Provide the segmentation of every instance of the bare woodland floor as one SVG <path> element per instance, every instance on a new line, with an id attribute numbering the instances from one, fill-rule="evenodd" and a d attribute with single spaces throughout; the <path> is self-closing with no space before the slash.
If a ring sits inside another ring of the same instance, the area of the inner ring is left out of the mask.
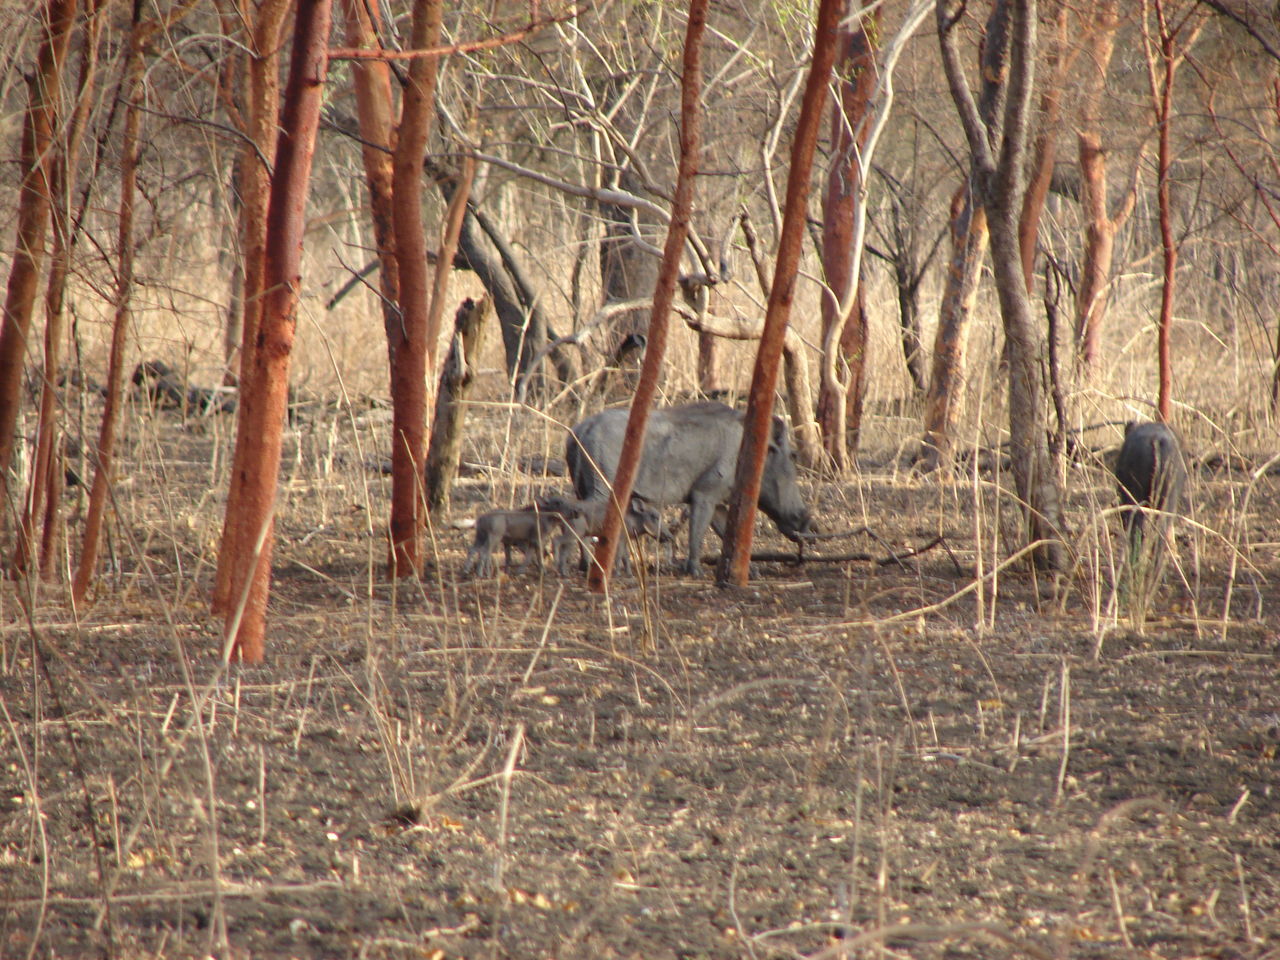
<path id="1" fill-rule="evenodd" d="M 1278 480 L 1198 471 L 1194 518 L 1181 532 L 1180 559 L 1141 632 L 1111 612 L 1115 522 L 1098 516 L 1112 489 L 1101 469 L 1073 469 L 1071 519 L 1082 564 L 1060 603 L 1016 567 L 942 608 L 911 614 L 953 596 L 1006 555 L 987 476 L 945 484 L 872 463 L 847 482 L 812 484 L 813 501 L 828 530 L 867 524 L 877 534 L 823 546 L 880 558 L 945 535 L 945 543 L 903 563 L 763 563 L 749 589 L 728 591 L 663 570 L 617 581 L 608 599 L 549 572 L 460 580 L 467 535 L 441 522 L 423 583 L 393 587 L 382 576 L 385 495 L 374 452 L 348 442 L 344 413 L 305 434 L 284 482 L 267 666 L 218 670 L 217 627 L 206 614 L 221 495 L 208 463 L 219 436 L 159 414 L 136 425 L 118 497 L 111 566 L 77 621 L 54 587 L 45 587 L 27 622 L 15 584 L 4 585 L 0 664 L 0 957 L 708 957 L 1249 957 L 1280 956 L 1280 556 Z M 539 485 L 533 477 L 472 471 L 458 487 L 452 517 Z M 466 455 L 485 464 L 515 438 L 499 424 Z M 757 550 L 786 548 L 763 526 Z"/>

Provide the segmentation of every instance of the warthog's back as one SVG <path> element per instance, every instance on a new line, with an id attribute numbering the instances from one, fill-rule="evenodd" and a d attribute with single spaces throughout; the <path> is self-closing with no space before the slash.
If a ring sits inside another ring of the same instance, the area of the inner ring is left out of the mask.
<path id="1" fill-rule="evenodd" d="M 1180 441 L 1176 433 L 1164 422 L 1130 423 L 1126 428 L 1125 438 L 1115 466 L 1119 497 L 1125 506 L 1143 506 L 1175 514 L 1180 508 L 1186 480 L 1186 469 Z M 1135 532 L 1142 527 L 1141 511 L 1131 510 L 1126 513 L 1125 524 Z"/>
<path id="2" fill-rule="evenodd" d="M 632 493 L 652 503 L 668 504 L 685 502 L 693 489 L 718 488 L 731 483 L 742 434 L 742 414 L 718 402 L 699 402 L 671 408 L 654 409 L 649 416 L 642 458 Z M 583 500 L 604 499 L 619 463 L 629 412 L 627 408 L 609 408 L 582 421 L 572 430 L 566 446 L 566 460 L 577 495 Z"/>

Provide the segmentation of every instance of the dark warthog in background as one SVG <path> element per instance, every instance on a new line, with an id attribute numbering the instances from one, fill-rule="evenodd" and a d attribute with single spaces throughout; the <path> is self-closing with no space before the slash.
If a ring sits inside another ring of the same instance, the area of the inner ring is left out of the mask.
<path id="1" fill-rule="evenodd" d="M 651 411 L 644 449 L 632 493 L 650 503 L 660 505 L 686 503 L 689 507 L 689 552 L 685 566 L 686 573 L 697 576 L 703 538 L 717 508 L 729 499 L 743 433 L 744 414 L 718 402 L 701 402 Z M 608 486 L 617 470 L 629 413 L 628 408 L 610 408 L 585 419 L 572 429 L 566 445 L 566 461 L 577 496 L 584 500 L 604 500 L 608 495 Z M 758 503 L 783 534 L 794 540 L 811 530 L 811 517 L 798 488 L 791 444 L 784 421 L 774 418 Z"/>
<path id="2" fill-rule="evenodd" d="M 1180 507 L 1187 476 L 1180 440 L 1175 432 L 1166 424 L 1155 422 L 1132 422 L 1126 425 L 1124 441 L 1116 462 L 1115 472 L 1120 500 L 1128 509 L 1124 510 L 1124 524 L 1132 546 L 1141 540 L 1144 523 L 1143 507 L 1176 514 Z"/>

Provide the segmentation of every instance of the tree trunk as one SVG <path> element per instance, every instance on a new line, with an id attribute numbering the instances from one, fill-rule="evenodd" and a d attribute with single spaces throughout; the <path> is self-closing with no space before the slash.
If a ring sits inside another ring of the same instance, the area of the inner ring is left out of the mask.
<path id="1" fill-rule="evenodd" d="M 817 416 L 828 461 L 837 472 L 847 469 L 851 453 L 857 449 L 865 389 L 865 366 L 867 342 L 863 277 L 853 277 L 855 217 L 861 183 L 860 152 L 864 149 L 871 124 L 866 122 L 869 101 L 877 79 L 874 44 L 867 30 L 867 17 L 871 19 L 872 34 L 879 36 L 881 11 L 880 7 L 857 21 L 856 28 L 842 27 L 839 34 L 838 97 L 831 112 L 832 148 L 823 208 L 822 253 L 825 287 L 821 301 L 823 343 L 831 339 L 831 330 L 838 320 L 844 325 L 834 349 L 838 351 L 837 367 L 845 376 L 832 381 L 823 376 L 818 395 Z M 847 303 L 847 316 L 837 317 Z"/>
<path id="2" fill-rule="evenodd" d="M 403 95 L 402 116 L 393 164 L 394 226 L 399 263 L 400 321 L 388 332 L 391 363 L 390 385 L 393 404 L 389 573 L 393 577 L 413 577 L 420 571 L 422 538 L 426 513 L 422 487 L 427 407 L 426 382 L 429 345 L 427 339 L 430 293 L 427 274 L 427 253 L 422 213 L 422 169 L 430 129 L 438 65 L 435 56 L 413 59 Z M 442 12 L 442 0 L 414 0 L 411 48 L 428 49 L 439 43 Z"/>
<path id="3" fill-rule="evenodd" d="M 641 457 L 649 413 L 655 396 L 667 341 L 668 323 L 680 271 L 680 265 L 689 230 L 701 144 L 702 39 L 705 29 L 709 0 L 690 0 L 684 44 L 681 88 L 680 152 L 676 185 L 661 266 L 653 292 L 653 301 L 640 377 L 632 403 L 615 476 L 613 490 L 588 577 L 590 590 L 603 593 L 607 588 L 623 523 L 624 505 L 628 504 Z"/>
<path id="4" fill-rule="evenodd" d="M 1049 53 L 1049 75 L 1041 91 L 1037 128 L 1032 154 L 1031 176 L 1024 198 L 1019 223 L 1020 254 L 1026 289 L 1030 293 L 1033 289 L 1033 278 L 1038 229 L 1052 180 L 1056 162 L 1061 102 L 1067 78 L 1079 47 L 1069 42 L 1068 27 L 1070 6 L 1063 0 L 1057 0 L 1057 30 L 1053 47 Z"/>
<path id="5" fill-rule="evenodd" d="M 144 93 L 142 50 L 148 31 L 135 19 L 131 31 L 122 87 L 126 99 L 120 162 L 120 205 L 118 217 L 118 256 L 114 313 L 107 376 L 107 389 L 96 452 L 95 469 L 85 519 L 81 554 L 72 585 L 72 599 L 77 604 L 83 603 L 95 571 L 108 490 L 113 481 L 114 447 L 118 414 L 124 387 L 124 354 L 131 318 L 134 251 L 134 210 L 141 110 Z M 134 6 L 134 16 L 138 15 L 140 7 Z"/>
<path id="6" fill-rule="evenodd" d="M 455 333 L 441 373 L 424 476 L 426 502 L 430 511 L 436 512 L 447 508 L 451 488 L 458 471 L 466 410 L 465 400 L 478 370 L 478 359 L 483 340 L 485 322 L 492 307 L 487 297 L 478 302 L 468 299 L 460 306 L 455 318 Z"/>
<path id="7" fill-rule="evenodd" d="M 18 199 L 16 240 L 9 273 L 0 338 L 0 503 L 7 502 L 9 474 L 14 448 L 24 375 L 25 358 L 38 284 L 49 212 L 53 130 L 60 96 L 65 55 L 77 10 L 76 0 L 47 0 L 43 13 L 42 36 L 35 72 L 29 82 L 29 100 L 23 123 L 21 154 L 22 179 Z"/>
<path id="8" fill-rule="evenodd" d="M 924 442 L 917 461 L 928 470 L 949 463 L 964 390 L 969 326 L 989 236 L 988 212 L 984 209 L 981 170 L 973 159 L 967 186 L 952 201 L 952 250 L 939 317 L 929 390 L 926 396 Z M 973 123 L 982 128 L 971 135 L 983 137 L 983 148 L 989 152 L 1000 138 L 1006 104 L 1009 48 L 1008 0 L 997 0 L 988 18 L 985 37 L 980 49 L 981 92 Z M 938 0 L 937 17 L 940 29 L 948 22 L 954 24 L 955 4 Z M 940 32 L 940 42 L 954 39 Z M 972 96 L 965 86 L 962 93 L 972 102 Z M 953 97 L 958 93 L 953 82 Z"/>
<path id="9" fill-rule="evenodd" d="M 918 459 L 924 468 L 931 469 L 949 463 L 961 406 L 964 397 L 969 329 L 988 241 L 987 212 L 975 199 L 973 188 L 968 184 L 956 195 L 952 205 L 951 232 L 952 253 L 948 262 L 935 339 L 930 379 L 925 399 L 924 443 Z"/>
<path id="10" fill-rule="evenodd" d="M 228 359 L 228 369 L 240 383 L 250 368 L 264 302 L 264 271 L 271 170 L 275 163 L 279 101 L 278 60 L 284 19 L 289 7 L 289 0 L 265 0 L 257 10 L 251 36 L 253 48 L 247 62 L 246 138 L 238 165 L 239 177 L 241 253 L 244 285 L 241 338 L 237 358 Z M 241 546 L 241 529 L 230 520 L 241 516 L 247 472 L 231 470 L 226 514 L 220 545 L 211 609 L 214 616 L 226 616 L 241 600 L 232 594 L 233 564 L 241 562 L 253 551 L 257 534 L 245 534 L 250 543 Z M 243 394 L 237 424 L 244 424 Z"/>
<path id="11" fill-rule="evenodd" d="M 390 66 L 385 60 L 356 60 L 351 63 L 355 87 L 363 163 L 370 200 L 371 219 L 380 267 L 381 307 L 389 351 L 395 338 L 394 329 L 399 322 L 399 270 L 394 231 L 393 160 L 395 129 Z M 380 6 L 356 0 L 342 0 L 347 44 L 358 49 L 376 46 Z"/>
<path id="12" fill-rule="evenodd" d="M 45 297 L 44 363 L 35 454 L 12 566 L 15 575 L 24 575 L 38 553 L 39 577 L 48 580 L 53 575 L 52 557 L 59 525 L 62 484 L 61 465 L 61 410 L 56 393 L 64 325 L 64 297 L 74 241 L 69 199 L 74 189 L 96 74 L 102 19 L 97 13 L 101 0 L 95 0 L 90 7 L 78 78 L 75 106 L 66 128 L 64 150 L 55 156 L 51 181 L 51 219 L 53 239 Z M 43 529 L 38 552 L 36 548 L 36 529 Z"/>
<path id="13" fill-rule="evenodd" d="M 1047 415 L 1038 346 L 1022 264 L 1018 229 L 1025 188 L 1023 170 L 1036 48 L 1036 0 L 996 0 L 989 22 L 983 73 L 1005 88 L 996 95 L 1004 105 L 984 120 L 973 100 L 957 53 L 954 29 L 963 6 L 962 0 L 940 0 L 937 10 L 941 53 L 950 89 L 964 127 L 972 158 L 974 192 L 988 213 L 994 271 L 1005 335 L 1005 351 L 1009 364 L 1009 418 L 1010 450 L 1017 500 L 1022 513 L 1028 542 L 1038 544 L 1031 554 L 1037 566 L 1057 573 L 1065 567 L 1058 472 L 1048 453 L 1046 425 Z M 1002 51 L 990 42 L 993 36 L 1007 36 L 1007 44 Z"/>
<path id="14" fill-rule="evenodd" d="M 1160 61 L 1163 71 L 1163 80 L 1157 104 L 1158 142 L 1157 175 L 1157 195 L 1162 254 L 1162 285 L 1161 306 L 1158 324 L 1158 363 L 1159 381 L 1158 412 L 1161 421 L 1170 422 L 1172 413 L 1172 372 L 1170 344 L 1178 248 L 1173 236 L 1170 202 L 1169 172 L 1171 163 L 1170 135 L 1173 89 L 1177 65 L 1174 55 L 1174 34 L 1167 24 L 1162 0 L 1153 0 L 1160 33 L 1159 41 Z"/>
<path id="15" fill-rule="evenodd" d="M 718 366 L 718 355 L 717 340 L 714 336 L 699 334 L 698 339 L 698 355 L 697 366 L 698 390 L 705 396 L 712 396 L 722 389 Z"/>
<path id="16" fill-rule="evenodd" d="M 1116 224 L 1107 213 L 1107 176 L 1105 155 L 1101 145 L 1099 129 L 1092 125 L 1082 127 L 1078 137 L 1078 151 L 1081 176 L 1081 204 L 1085 227 L 1077 305 L 1076 328 L 1081 358 L 1086 366 L 1094 367 L 1098 361 L 1101 335 L 1108 299 L 1110 270 L 1113 259 Z"/>
<path id="17" fill-rule="evenodd" d="M 247 76 L 248 97 L 246 138 L 238 164 L 239 176 L 241 248 L 243 260 L 243 289 L 239 348 L 229 350 L 228 368 L 234 375 L 246 365 L 246 352 L 253 347 L 263 303 L 263 267 L 265 260 L 267 210 L 269 202 L 271 170 L 275 159 L 279 105 L 279 51 L 282 44 L 284 21 L 290 7 L 289 0 L 263 0 L 257 11 L 251 38 L 253 47 L 248 59 Z"/>
<path id="18" fill-rule="evenodd" d="M 274 504 L 277 492 L 283 427 L 286 414 L 289 369 L 296 326 L 306 201 L 326 70 L 331 0 L 298 0 L 292 52 L 268 207 L 262 312 L 251 342 L 247 340 L 232 477 L 243 486 L 236 514 L 229 503 L 224 527 L 222 564 L 231 571 L 224 635 L 224 654 L 249 662 L 263 660 L 266 606 L 269 594 Z"/>
<path id="19" fill-rule="evenodd" d="M 1081 98 L 1078 160 L 1081 176 L 1081 207 L 1085 225 L 1075 325 L 1079 355 L 1087 367 L 1095 367 L 1099 358 L 1101 335 L 1107 307 L 1116 232 L 1133 207 L 1136 194 L 1133 190 L 1114 216 L 1109 211 L 1106 155 L 1102 145 L 1100 103 L 1113 50 L 1118 21 L 1118 0 L 1097 0 L 1091 12 L 1086 61 L 1088 71 Z"/>
<path id="20" fill-rule="evenodd" d="M 726 527 L 723 553 L 717 569 L 717 582 L 744 586 L 748 578 L 755 517 L 765 459 L 772 432 L 772 409 L 779 360 L 792 305 L 804 237 L 809 179 L 827 90 L 835 59 L 837 29 L 844 6 L 843 0 L 820 0 L 813 42 L 813 54 L 793 142 L 782 228 L 763 333 L 756 357 Z"/>
<path id="21" fill-rule="evenodd" d="M 910 262 L 896 259 L 894 265 L 899 314 L 899 328 L 904 362 L 911 382 L 913 394 L 917 400 L 923 398 L 928 388 L 928 382 L 924 364 L 924 355 L 920 324 L 919 283 L 921 277 L 913 275 Z"/>

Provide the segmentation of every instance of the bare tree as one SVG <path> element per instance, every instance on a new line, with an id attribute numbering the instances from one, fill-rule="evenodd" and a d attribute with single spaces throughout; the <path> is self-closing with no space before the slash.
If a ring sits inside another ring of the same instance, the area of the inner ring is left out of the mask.
<path id="1" fill-rule="evenodd" d="M 326 69 L 331 0 L 298 0 L 292 51 L 272 177 L 267 222 L 263 307 L 252 348 L 246 351 L 232 475 L 242 480 L 243 488 L 234 513 L 229 502 L 219 563 L 231 570 L 223 654 L 249 662 L 261 662 L 265 651 L 265 623 L 273 545 L 274 511 L 300 280 L 305 206 Z"/>
<path id="2" fill-rule="evenodd" d="M 940 0 L 937 9 L 940 44 L 949 86 L 966 133 L 973 162 L 972 189 L 988 215 L 993 266 L 1004 328 L 1009 369 L 1009 415 L 1010 449 L 1016 492 L 1029 544 L 1039 544 L 1032 553 L 1038 566 L 1060 572 L 1065 565 L 1058 472 L 1050 461 L 1046 429 L 1047 415 L 1038 348 L 1022 266 L 1018 230 L 1025 186 L 1023 172 L 1036 49 L 1036 0 L 996 0 L 988 26 L 988 46 L 994 33 L 1008 32 L 1007 61 L 1000 57 L 990 75 L 1004 77 L 1003 109 L 984 121 L 961 68 L 955 29 L 963 4 L 962 0 Z"/>
<path id="3" fill-rule="evenodd" d="M 632 488 L 640 463 L 649 413 L 656 393 L 660 369 L 666 346 L 670 310 L 673 302 L 692 211 L 701 137 L 702 39 L 706 25 L 708 0 L 691 0 L 688 11 L 681 80 L 680 158 L 669 226 L 654 294 L 645 354 L 614 478 L 614 487 L 589 574 L 589 583 L 592 591 L 601 592 L 607 588 L 623 523 L 623 504 L 629 503 Z"/>
<path id="4" fill-rule="evenodd" d="M 105 402 L 96 450 L 94 475 L 85 520 L 81 554 L 72 585 L 73 601 L 82 603 L 94 574 L 108 490 L 113 481 L 114 449 L 118 411 L 123 401 L 124 353 L 130 324 L 134 277 L 134 212 L 142 105 L 144 93 L 142 48 L 151 29 L 139 21 L 140 7 L 135 4 L 121 90 L 125 104 L 120 167 L 120 203 L 118 219 L 118 256 L 114 310 Z"/>
<path id="5" fill-rule="evenodd" d="M 245 136 L 238 165 L 239 225 L 243 283 L 241 344 L 239 362 L 232 365 L 241 372 L 251 369 L 265 297 L 264 274 L 272 171 L 276 159 L 279 98 L 279 52 L 284 20 L 289 7 L 288 0 L 263 0 L 249 28 L 251 47 L 245 79 L 246 101 L 242 120 Z M 237 523 L 224 522 L 220 545 L 211 609 L 215 616 L 227 616 L 239 602 L 232 585 L 234 566 L 252 552 L 257 537 L 244 532 Z M 247 469 L 231 471 L 226 512 L 227 518 L 240 518 L 244 509 L 241 504 L 250 478 Z M 242 403 L 240 417 L 245 417 Z"/>
<path id="6" fill-rule="evenodd" d="M 64 326 L 64 305 L 75 237 L 69 198 L 75 191 L 75 181 L 96 78 L 102 19 L 97 14 L 101 0 L 94 0 L 87 20 L 76 91 L 75 106 L 65 128 L 64 147 L 54 158 L 51 185 L 51 220 L 53 236 L 45 295 L 44 361 L 35 452 L 12 567 L 16 574 L 25 574 L 36 555 L 36 529 L 41 530 L 38 558 L 39 576 L 49 580 L 53 571 L 53 554 L 60 517 L 59 506 L 63 475 L 58 462 L 61 445 L 61 411 L 56 392 Z"/>
<path id="7" fill-rule="evenodd" d="M 722 555 L 717 571 L 717 582 L 745 585 L 748 579 L 756 509 L 772 425 L 772 412 L 779 360 L 794 298 L 805 225 L 810 173 L 829 82 L 836 55 L 837 30 L 844 0 L 820 0 L 815 26 L 812 57 L 793 143 L 781 234 L 764 329 L 756 357 L 735 477 L 734 492 L 730 501 Z"/>
<path id="8" fill-rule="evenodd" d="M 1056 29 L 1047 53 L 1048 75 L 1041 86 L 1029 181 L 1024 197 L 1019 226 L 1019 235 L 1023 272 L 1028 293 L 1032 291 L 1038 229 L 1053 177 L 1056 162 L 1062 100 L 1068 78 L 1079 50 L 1079 46 L 1070 42 L 1069 31 L 1071 5 L 1064 0 L 1051 0 L 1051 6 L 1056 8 Z"/>
<path id="9" fill-rule="evenodd" d="M 1103 146 L 1101 101 L 1113 52 L 1119 19 L 1118 0 L 1096 0 L 1086 15 L 1090 24 L 1086 37 L 1086 70 L 1079 110 L 1078 159 L 1081 178 L 1081 206 L 1085 226 L 1075 324 L 1079 353 L 1086 366 L 1094 367 L 1099 359 L 1100 343 L 1109 297 L 1116 235 L 1135 209 L 1141 152 L 1135 162 L 1130 186 L 1114 205 L 1109 198 L 1107 153 Z"/>
<path id="10" fill-rule="evenodd" d="M 964 391 L 971 315 L 975 304 L 982 267 L 989 240 L 988 216 L 976 180 L 975 160 L 971 158 L 966 183 L 953 195 L 950 218 L 951 253 L 947 263 L 928 388 L 925 399 L 924 440 L 917 460 L 927 470 L 949 462 Z M 988 18 L 980 56 L 981 92 L 977 108 L 981 124 L 989 131 L 997 131 L 1006 94 L 1006 64 L 1009 36 L 999 3 Z M 953 30 L 963 14 L 963 7 L 947 15 Z M 940 5 L 937 12 L 940 20 L 945 16 Z"/>
<path id="11" fill-rule="evenodd" d="M 487 317 L 492 311 L 488 297 L 477 302 L 467 298 L 456 312 L 453 338 L 440 377 L 440 386 L 437 392 L 424 477 L 425 495 L 429 509 L 437 512 L 448 504 L 450 490 L 459 466 L 466 411 L 465 400 L 479 370 L 479 357 Z"/>
<path id="12" fill-rule="evenodd" d="M 823 209 L 822 254 L 825 285 L 821 305 L 824 345 L 841 309 L 848 303 L 843 332 L 830 348 L 840 353 L 835 365 L 844 369 L 843 383 L 835 383 L 824 377 L 820 386 L 816 413 L 830 465 L 840 472 L 847 467 L 851 449 L 856 451 L 864 397 L 867 336 L 865 287 L 861 277 L 853 277 L 855 219 L 863 165 L 858 155 L 864 150 L 871 125 L 867 122 L 868 104 L 877 79 L 876 44 L 881 34 L 882 6 L 867 12 L 865 0 L 857 5 L 860 14 L 854 23 L 840 26 L 838 63 L 836 71 L 838 95 L 832 109 L 832 146 Z"/>
<path id="13" fill-rule="evenodd" d="M 389 352 L 395 339 L 394 327 L 399 323 L 399 269 L 395 243 L 392 152 L 396 121 L 389 62 L 370 58 L 352 63 L 362 156 L 369 195 L 372 226 L 380 269 L 379 278 L 383 319 Z M 342 6 L 347 44 L 357 49 L 376 46 L 380 20 L 380 8 L 375 4 L 366 4 L 358 0 L 343 0 Z"/>
<path id="14" fill-rule="evenodd" d="M 1187 29 L 1187 36 L 1181 41 L 1186 49 L 1191 46 L 1205 21 L 1196 4 L 1188 4 L 1177 18 L 1168 16 L 1164 0 L 1150 0 L 1155 19 L 1156 35 L 1152 37 L 1150 29 L 1144 29 L 1153 108 L 1158 130 L 1157 165 L 1157 197 L 1162 255 L 1162 290 L 1158 329 L 1159 394 L 1157 407 L 1161 420 L 1169 422 L 1172 412 L 1172 362 L 1170 342 L 1178 249 L 1173 233 L 1170 197 L 1170 169 L 1172 162 L 1171 131 L 1174 80 L 1182 57 L 1178 52 L 1179 34 Z M 1144 2 L 1144 15 L 1148 9 Z"/>
<path id="15" fill-rule="evenodd" d="M 422 215 L 422 171 L 434 105 L 438 60 L 434 57 L 420 57 L 412 61 L 403 95 L 402 111 L 393 160 L 394 229 L 399 267 L 400 307 L 398 321 L 388 329 L 393 406 L 391 446 L 392 476 L 389 567 L 392 577 L 416 576 L 421 564 L 421 540 L 426 514 L 422 483 L 427 409 L 426 387 L 428 348 L 427 335 L 431 293 L 427 273 L 427 253 Z M 441 0 L 414 0 L 411 46 L 416 50 L 428 50 L 439 44 L 442 12 Z"/>
<path id="16" fill-rule="evenodd" d="M 22 180 L 19 194 L 16 238 L 5 297 L 3 323 L 0 327 L 0 504 L 7 501 L 9 472 L 15 441 L 26 354 L 44 248 L 50 205 L 50 176 L 53 160 L 52 141 L 61 93 L 65 55 L 76 16 L 77 0 L 48 0 L 42 10 L 42 36 L 36 68 L 29 81 L 29 99 L 23 122 L 21 160 Z"/>

